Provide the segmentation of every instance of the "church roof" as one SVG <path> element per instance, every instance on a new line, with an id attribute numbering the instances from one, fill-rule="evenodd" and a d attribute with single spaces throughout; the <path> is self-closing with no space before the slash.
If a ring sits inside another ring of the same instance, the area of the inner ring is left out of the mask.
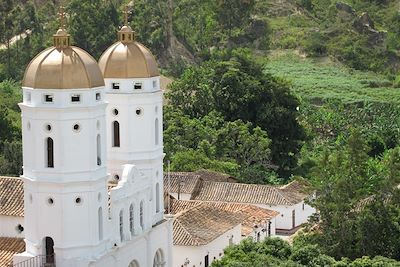
<path id="1" fill-rule="evenodd" d="M 196 200 L 211 201 L 217 201 L 239 203 L 258 204 L 281 205 L 286 205 L 290 206 L 298 203 L 302 201 L 300 194 L 294 193 L 294 190 L 284 189 L 268 185 L 250 184 L 204 181 L 201 187 L 198 191 L 198 194 L 192 196 L 192 199 Z"/>
<path id="2" fill-rule="evenodd" d="M 0 237 L 0 266 L 8 266 L 12 263 L 12 259 L 14 255 L 15 254 L 23 252 L 25 249 L 25 243 L 23 238 Z"/>
<path id="3" fill-rule="evenodd" d="M 16 177 L 0 177 L 0 215 L 13 216 L 24 217 L 24 193 L 23 182 L 20 178 Z"/>
<path id="4" fill-rule="evenodd" d="M 239 204 L 223 202 L 213 202 L 191 201 L 186 201 L 171 199 L 171 208 L 170 212 L 173 214 L 177 214 L 183 211 L 189 210 L 188 213 L 190 213 L 190 209 L 194 207 L 202 206 L 207 209 L 208 207 L 211 211 L 216 208 L 225 211 L 234 213 L 239 215 L 243 220 L 241 221 L 242 225 L 241 231 L 243 236 L 247 236 L 252 233 L 253 229 L 255 225 L 260 226 L 264 224 L 268 221 L 275 217 L 279 214 L 278 212 L 248 204 Z"/>
<path id="5" fill-rule="evenodd" d="M 103 74 L 104 78 L 147 78 L 159 76 L 158 66 L 156 61 L 150 50 L 140 43 L 135 41 L 127 43 L 119 41 L 108 48 L 101 57 L 99 61 L 99 66 Z"/>
<path id="6" fill-rule="evenodd" d="M 244 214 L 239 214 L 208 205 L 197 205 L 190 209 L 182 212 L 178 214 L 173 223 L 173 244 L 179 246 L 201 246 L 209 243 L 241 223 L 245 218 Z"/>
<path id="7" fill-rule="evenodd" d="M 40 89 L 73 89 L 92 88 L 104 86 L 104 80 L 95 59 L 85 51 L 77 47 L 70 46 L 63 48 L 51 47 L 38 54 L 29 64 L 26 70 L 22 84 L 24 87 L 28 87 Z"/>

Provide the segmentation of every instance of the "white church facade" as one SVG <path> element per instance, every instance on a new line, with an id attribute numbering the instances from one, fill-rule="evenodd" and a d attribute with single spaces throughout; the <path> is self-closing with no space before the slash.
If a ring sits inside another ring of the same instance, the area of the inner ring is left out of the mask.
<path id="1" fill-rule="evenodd" d="M 39 266 L 82 267 L 86 266 L 157 267 L 171 266 L 172 232 L 172 219 L 164 218 L 163 187 L 162 95 L 157 65 L 150 51 L 135 41 L 132 29 L 126 25 L 118 32 L 119 41 L 106 50 L 98 64 L 86 51 L 70 45 L 70 37 L 62 26 L 54 36 L 54 46 L 45 50 L 35 57 L 27 67 L 23 82 L 23 102 L 19 104 L 22 114 L 23 159 L 24 207 L 24 223 L 25 251 L 13 257 L 14 266 Z"/>

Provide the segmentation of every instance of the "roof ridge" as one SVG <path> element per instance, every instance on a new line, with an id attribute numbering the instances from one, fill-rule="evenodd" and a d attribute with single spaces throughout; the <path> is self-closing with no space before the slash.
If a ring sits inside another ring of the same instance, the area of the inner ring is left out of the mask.
<path id="1" fill-rule="evenodd" d="M 19 177 L 14 176 L 16 177 L 12 176 L 0 176 L 0 179 L 10 179 L 23 180 L 21 179 L 23 178 Z"/>
<path id="2" fill-rule="evenodd" d="M 195 242 L 194 241 L 195 245 L 200 245 L 200 243 L 198 239 L 199 238 L 197 238 L 188 231 L 184 225 L 180 222 L 179 218 L 176 218 L 175 220 L 186 234 L 190 236 Z"/>
<path id="3" fill-rule="evenodd" d="M 290 200 L 284 196 L 283 191 L 282 193 L 280 188 L 271 187 L 274 189 L 272 190 L 274 190 L 284 199 L 290 204 L 297 204 L 295 203 L 294 203 Z"/>

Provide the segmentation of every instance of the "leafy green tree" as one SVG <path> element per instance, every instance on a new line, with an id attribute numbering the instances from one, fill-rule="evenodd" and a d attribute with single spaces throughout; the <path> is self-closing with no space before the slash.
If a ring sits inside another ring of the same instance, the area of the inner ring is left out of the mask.
<path id="1" fill-rule="evenodd" d="M 90 52 L 95 58 L 99 58 L 107 47 L 117 40 L 117 35 L 118 25 L 122 25 L 122 21 L 120 18 L 118 10 L 112 1 L 108 1 L 96 0 L 88 1 L 70 0 L 67 6 L 67 11 L 70 15 L 69 26 L 69 30 L 75 44 L 85 50 Z"/>
<path id="2" fill-rule="evenodd" d="M 296 166 L 297 156 L 305 136 L 303 129 L 297 121 L 297 113 L 298 101 L 290 92 L 288 85 L 284 82 L 268 74 L 263 73 L 262 66 L 255 61 L 247 50 L 238 50 L 222 51 L 215 54 L 211 60 L 204 63 L 199 67 L 187 69 L 181 78 L 172 84 L 168 98 L 172 107 L 181 111 L 191 117 L 198 118 L 207 115 L 212 111 L 216 111 L 222 114 L 225 120 L 230 121 L 240 120 L 252 123 L 254 127 L 259 127 L 267 132 L 272 141 L 271 146 L 272 162 L 280 167 L 281 174 Z"/>
<path id="3" fill-rule="evenodd" d="M 251 14 L 255 5 L 255 0 L 217 0 L 217 17 L 219 24 L 223 30 L 227 30 L 228 34 L 228 37 L 232 37 L 235 31 L 241 29 L 245 25 L 249 23 Z"/>
<path id="4" fill-rule="evenodd" d="M 229 122 L 224 121 L 223 117 L 215 111 L 201 118 L 191 118 L 178 110 L 174 110 L 170 107 L 166 107 L 164 114 L 165 115 L 164 126 L 164 142 L 167 153 L 166 159 L 171 159 L 173 169 L 183 171 L 194 171 L 202 168 L 225 172 L 235 176 L 240 176 L 243 182 L 261 182 L 265 183 L 271 181 L 277 182 L 275 175 L 267 169 L 271 161 L 270 152 L 270 145 L 271 141 L 266 132 L 257 127 L 253 128 L 251 123 L 246 123 L 240 120 Z M 260 177 L 256 180 L 253 175 Z M 260 178 L 265 174 L 269 176 Z"/>
<path id="5" fill-rule="evenodd" d="M 346 147 L 342 150 L 323 154 L 314 172 L 316 179 L 315 183 L 318 189 L 318 197 L 314 204 L 319 212 L 320 220 L 318 221 L 320 232 L 314 242 L 322 248 L 324 252 L 336 258 L 345 257 L 352 259 L 365 255 L 375 256 L 379 255 L 398 258 L 399 244 L 397 238 L 400 234 L 398 225 L 400 209 L 398 205 L 399 201 L 396 197 L 399 193 L 397 187 L 400 172 L 398 150 L 388 153 L 384 160 L 376 159 L 373 165 L 368 155 L 368 149 L 359 131 L 354 131 L 348 139 Z"/>

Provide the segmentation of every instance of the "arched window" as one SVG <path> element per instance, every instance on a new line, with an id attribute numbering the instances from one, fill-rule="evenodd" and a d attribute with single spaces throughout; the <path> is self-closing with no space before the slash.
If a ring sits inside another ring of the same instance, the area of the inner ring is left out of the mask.
<path id="1" fill-rule="evenodd" d="M 124 239 L 123 236 L 123 210 L 121 210 L 119 214 L 120 226 L 120 240 L 122 243 Z"/>
<path id="2" fill-rule="evenodd" d="M 113 124 L 113 132 L 112 136 L 113 140 L 113 147 L 120 147 L 120 126 L 118 121 L 114 121 Z"/>
<path id="3" fill-rule="evenodd" d="M 139 267 L 139 265 L 137 261 L 135 260 L 133 260 L 129 265 L 128 267 Z"/>
<path id="4" fill-rule="evenodd" d="M 144 229 L 144 204 L 142 200 L 140 203 L 140 225 L 142 229 L 143 231 Z"/>
<path id="5" fill-rule="evenodd" d="M 100 166 L 101 166 L 102 162 L 101 157 L 101 139 L 100 135 L 97 135 L 97 165 Z"/>
<path id="6" fill-rule="evenodd" d="M 131 204 L 129 209 L 129 213 L 130 229 L 131 235 L 134 235 L 134 209 L 133 204 Z"/>
<path id="7" fill-rule="evenodd" d="M 103 240 L 103 222 L 102 207 L 99 207 L 98 212 L 98 229 L 99 239 L 100 241 Z"/>
<path id="8" fill-rule="evenodd" d="M 46 144 L 47 162 L 47 167 L 50 168 L 54 168 L 54 144 L 53 139 L 49 137 L 48 139 L 47 137 Z"/>
<path id="9" fill-rule="evenodd" d="M 164 257 L 164 255 L 161 249 L 158 249 L 156 252 L 155 257 L 154 255 L 153 267 L 164 267 L 166 264 Z"/>
<path id="10" fill-rule="evenodd" d="M 156 186 L 156 213 L 160 212 L 160 194 L 159 183 L 157 183 Z"/>
<path id="11" fill-rule="evenodd" d="M 155 120 L 155 145 L 158 145 L 159 143 L 159 121 L 157 117 Z"/>
<path id="12" fill-rule="evenodd" d="M 50 266 L 55 263 L 54 246 L 54 240 L 50 237 L 46 236 L 43 241 L 45 257 L 45 263 L 49 264 Z"/>

